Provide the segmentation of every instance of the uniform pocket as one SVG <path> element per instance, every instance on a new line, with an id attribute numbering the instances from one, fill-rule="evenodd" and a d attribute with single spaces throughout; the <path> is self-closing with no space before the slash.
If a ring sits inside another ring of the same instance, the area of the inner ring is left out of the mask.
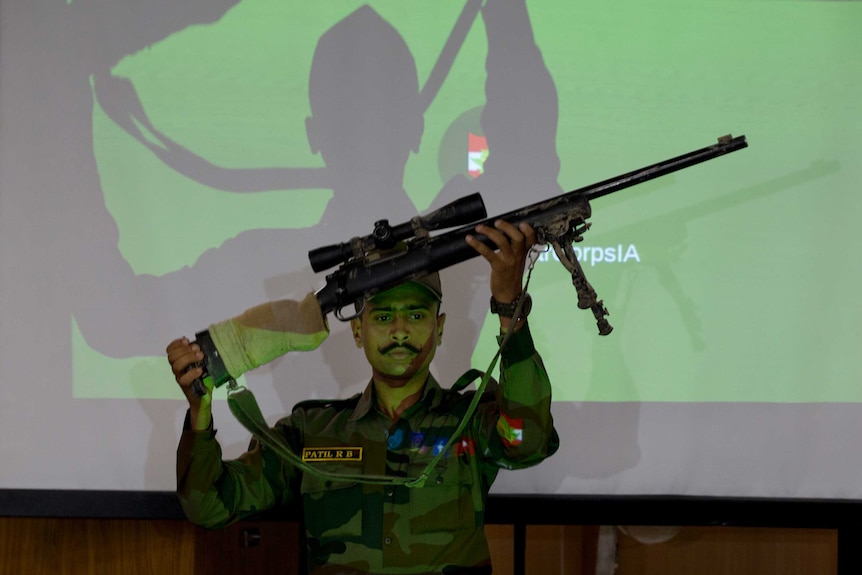
<path id="1" fill-rule="evenodd" d="M 442 462 L 432 470 L 424 486 L 410 489 L 411 533 L 419 534 L 444 531 L 451 532 L 463 529 L 473 529 L 476 524 L 476 507 L 474 503 L 473 482 L 470 466 L 456 459 L 450 459 Z M 415 462 L 410 464 L 410 477 L 417 477 L 423 472 L 428 462 Z"/>
<path id="2" fill-rule="evenodd" d="M 305 526 L 309 536 L 316 538 L 340 538 L 359 537 L 362 532 L 362 486 L 357 481 L 323 477 L 308 472 L 304 472 L 301 484 L 301 490 L 304 508 Z M 346 466 L 314 465 L 322 471 L 340 474 L 356 474 L 358 469 Z"/>

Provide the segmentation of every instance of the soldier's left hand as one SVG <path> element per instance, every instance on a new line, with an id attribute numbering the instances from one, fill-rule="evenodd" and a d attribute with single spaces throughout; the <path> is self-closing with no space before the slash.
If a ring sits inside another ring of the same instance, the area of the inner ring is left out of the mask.
<path id="1" fill-rule="evenodd" d="M 522 281 L 527 255 L 536 242 L 536 232 L 529 224 L 522 222 L 516 226 L 504 220 L 496 220 L 493 227 L 480 224 L 476 228 L 476 232 L 489 238 L 496 246 L 496 250 L 490 248 L 471 235 L 466 236 L 466 241 L 470 245 L 490 263 L 491 269 L 490 285 L 492 296 L 501 303 L 510 303 L 518 297 L 522 290 Z"/>

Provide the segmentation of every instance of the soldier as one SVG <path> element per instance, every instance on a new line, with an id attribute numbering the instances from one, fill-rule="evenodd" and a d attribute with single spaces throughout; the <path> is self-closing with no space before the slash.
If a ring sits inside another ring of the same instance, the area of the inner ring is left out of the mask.
<path id="1" fill-rule="evenodd" d="M 497 244 L 494 251 L 469 235 L 466 241 L 491 264 L 492 311 L 499 313 L 501 332 L 513 332 L 502 352 L 500 384 L 484 395 L 469 423 L 431 470 L 426 466 L 446 448 L 475 394 L 441 388 L 428 369 L 441 340 L 446 316 L 439 311 L 443 293 L 436 272 L 370 297 L 361 315 L 351 325 L 356 345 L 363 348 L 373 374 L 365 392 L 345 400 L 303 402 L 273 427 L 311 469 L 339 473 L 343 480 L 298 470 L 256 439 L 238 460 L 223 461 L 212 424 L 209 395 L 195 397 L 189 386 L 201 373 L 199 368 L 186 369 L 203 358 L 200 348 L 183 337 L 166 348 L 175 377 L 191 404 L 177 454 L 178 493 L 186 514 L 194 523 L 217 528 L 257 512 L 302 501 L 310 573 L 491 573 L 490 555 L 483 528 L 486 497 L 499 468 L 514 469 L 535 465 L 555 452 L 559 443 L 550 412 L 551 392 L 549 380 L 534 346 L 524 313 L 515 319 L 512 306 L 522 293 L 522 278 L 527 253 L 537 240 L 531 226 L 497 221 L 493 227 L 479 225 L 476 230 Z M 318 307 L 316 314 L 297 313 L 297 333 L 326 332 L 326 323 Z M 430 471 L 421 488 L 400 483 L 361 482 L 356 476 L 409 478 Z M 310 296 L 299 305 L 313 307 L 316 300 Z"/>

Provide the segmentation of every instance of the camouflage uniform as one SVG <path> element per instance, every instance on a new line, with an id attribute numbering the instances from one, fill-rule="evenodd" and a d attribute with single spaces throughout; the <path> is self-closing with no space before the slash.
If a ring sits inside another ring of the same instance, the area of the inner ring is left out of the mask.
<path id="1" fill-rule="evenodd" d="M 486 495 L 500 468 L 512 469 L 533 466 L 555 452 L 559 443 L 550 412 L 551 386 L 526 325 L 512 336 L 502 355 L 500 385 L 485 394 L 470 423 L 434 469 L 423 487 L 371 485 L 302 473 L 253 439 L 250 449 L 237 460 L 224 462 L 214 432 L 184 429 L 178 450 L 178 495 L 190 520 L 208 527 L 219 527 L 258 511 L 285 505 L 302 498 L 310 573 L 490 573 L 490 557 L 483 529 Z M 377 408 L 372 384 L 362 394 L 345 400 L 300 402 L 290 416 L 281 419 L 275 427 L 305 461 L 328 472 L 417 477 L 452 435 L 475 393 L 444 390 L 430 376 L 420 400 L 405 411 L 396 425 Z"/>

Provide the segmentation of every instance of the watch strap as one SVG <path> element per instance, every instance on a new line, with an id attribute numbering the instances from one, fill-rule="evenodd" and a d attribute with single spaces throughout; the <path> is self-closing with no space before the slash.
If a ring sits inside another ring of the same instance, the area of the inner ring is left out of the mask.
<path id="1" fill-rule="evenodd" d="M 523 293 L 510 303 L 502 303 L 498 301 L 492 296 L 490 300 L 490 309 L 491 313 L 498 315 L 502 317 L 513 318 L 518 305 L 521 299 L 524 299 L 519 319 L 526 318 L 530 311 L 532 302 L 530 293 Z"/>

